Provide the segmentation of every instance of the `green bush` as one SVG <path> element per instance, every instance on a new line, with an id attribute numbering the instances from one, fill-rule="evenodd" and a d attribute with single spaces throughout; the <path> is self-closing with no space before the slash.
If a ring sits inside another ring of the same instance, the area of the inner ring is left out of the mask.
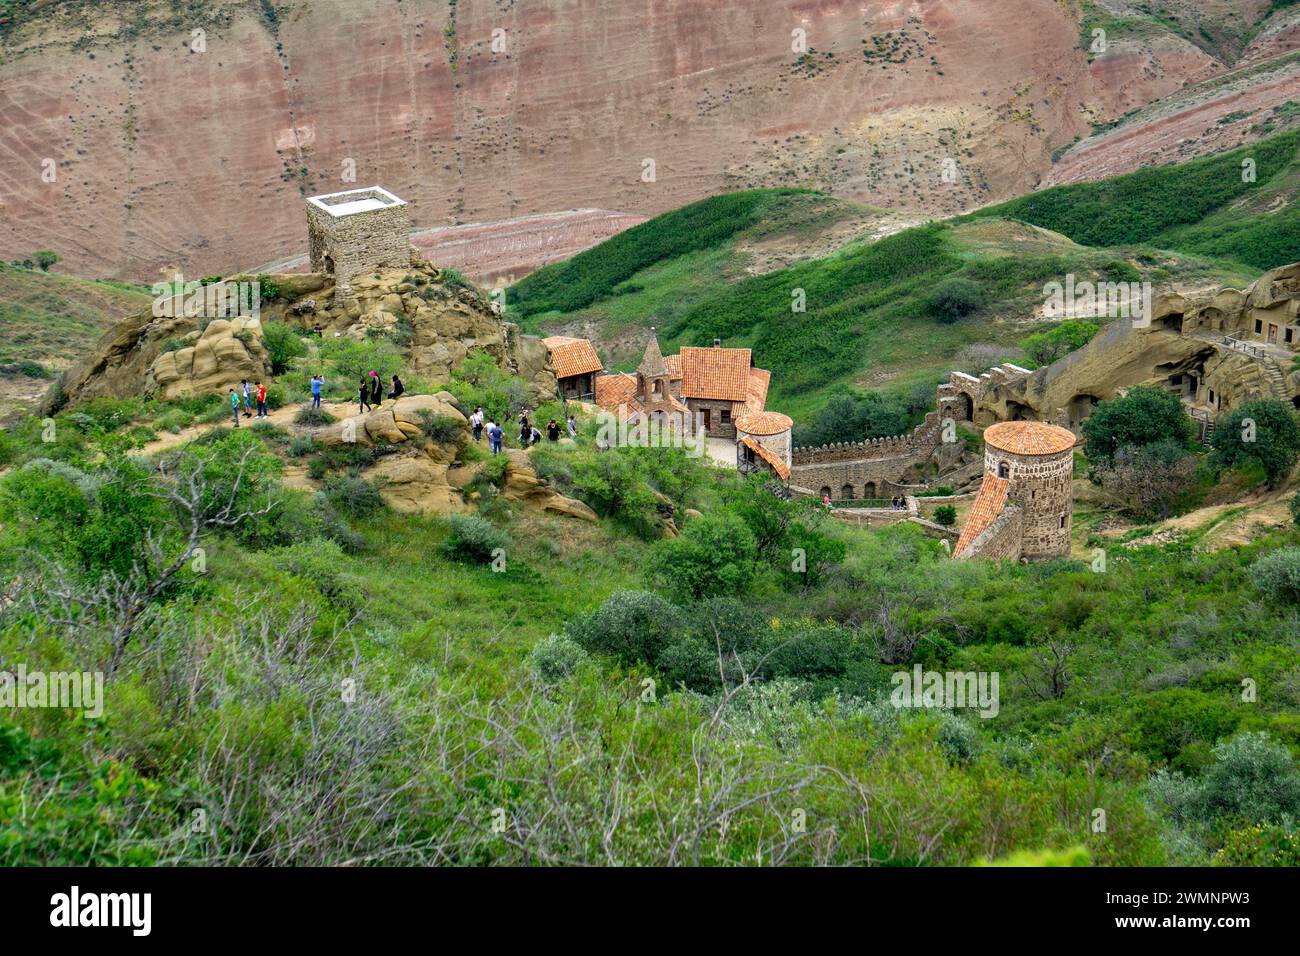
<path id="1" fill-rule="evenodd" d="M 1252 566 L 1252 578 L 1256 586 L 1265 593 L 1293 602 L 1300 602 L 1300 548 L 1290 547 L 1276 550 L 1261 557 Z"/>
<path id="2" fill-rule="evenodd" d="M 582 647 L 570 638 L 563 635 L 552 634 L 535 644 L 530 654 L 532 666 L 539 678 L 548 685 L 560 683 L 576 672 L 588 655 Z"/>
<path id="3" fill-rule="evenodd" d="M 1178 396 L 1166 389 L 1139 385 L 1120 398 L 1100 403 L 1083 425 L 1089 461 L 1094 463 L 1109 461 L 1121 447 L 1129 446 L 1135 449 L 1162 442 L 1172 442 L 1183 448 L 1191 448 L 1194 426 Z"/>
<path id="4" fill-rule="evenodd" d="M 661 649 L 677 640 L 686 625 L 686 618 L 677 607 L 655 594 L 641 591 L 621 591 L 613 594 L 593 611 L 573 617 L 565 626 L 565 634 L 590 653 L 609 655 L 625 663 L 656 661 Z"/>
<path id="5" fill-rule="evenodd" d="M 377 487 L 365 479 L 350 475 L 331 475 L 325 481 L 320 493 L 332 507 L 356 518 L 366 518 L 387 508 Z"/>
<path id="6" fill-rule="evenodd" d="M 447 520 L 451 532 L 444 546 L 446 553 L 455 559 L 470 563 L 488 563 L 511 546 L 510 535 L 478 515 L 452 515 Z"/>
<path id="7" fill-rule="evenodd" d="M 465 426 L 462 421 L 450 415 L 442 414 L 435 414 L 427 409 L 421 409 L 418 413 L 421 423 L 421 429 L 425 436 L 437 444 L 456 444 L 460 442 L 465 434 Z"/>
<path id="8" fill-rule="evenodd" d="M 946 324 L 954 322 L 983 308 L 985 303 L 983 288 L 975 282 L 965 278 L 953 277 L 943 281 L 936 286 L 926 299 L 926 311 L 935 319 Z"/>
<path id="9" fill-rule="evenodd" d="M 678 596 L 697 598 L 713 595 L 731 595 L 744 591 L 753 579 L 757 554 L 754 535 L 740 517 L 725 512 L 718 514 L 708 514 L 689 521 L 678 537 L 657 543 L 648 568 L 650 579 L 665 592 Z"/>
<path id="10" fill-rule="evenodd" d="M 937 506 L 933 514 L 935 522 L 945 527 L 951 527 L 956 524 L 957 518 L 957 511 L 955 506 L 949 505 Z"/>
<path id="11" fill-rule="evenodd" d="M 311 406 L 305 406 L 295 413 L 294 420 L 295 424 L 310 427 L 318 427 L 330 424 L 337 421 L 336 417 L 322 408 L 315 408 Z"/>
<path id="12" fill-rule="evenodd" d="M 1232 410 L 1218 423 L 1212 441 L 1211 465 L 1218 471 L 1255 466 L 1262 468 L 1269 488 L 1277 487 L 1286 477 L 1300 455 L 1300 427 L 1292 407 L 1274 398 L 1249 402 Z"/>

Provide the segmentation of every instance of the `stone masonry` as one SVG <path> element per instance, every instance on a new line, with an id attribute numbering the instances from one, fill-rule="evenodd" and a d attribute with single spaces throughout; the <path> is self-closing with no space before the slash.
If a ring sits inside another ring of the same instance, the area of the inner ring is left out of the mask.
<path id="1" fill-rule="evenodd" d="M 312 197 L 308 200 L 307 210 L 311 271 L 334 276 L 336 285 L 335 295 L 340 305 L 349 305 L 355 298 L 350 284 L 359 275 L 385 268 L 407 268 L 411 263 L 412 253 L 409 237 L 411 226 L 405 202 L 381 187 L 371 187 Z"/>

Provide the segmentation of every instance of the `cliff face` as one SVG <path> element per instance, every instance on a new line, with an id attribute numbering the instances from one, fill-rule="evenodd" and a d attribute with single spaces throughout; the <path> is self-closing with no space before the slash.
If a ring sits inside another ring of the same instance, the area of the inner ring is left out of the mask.
<path id="1" fill-rule="evenodd" d="M 1211 56 L 1183 41 L 1120 46 L 1110 60 L 1088 63 L 1076 7 L 1061 0 L 550 0 L 144 0 L 119 4 L 48 0 L 39 12 L 6 27 L 0 46 L 0 257 L 54 247 L 73 272 L 153 279 L 161 266 L 179 265 L 188 274 L 225 273 L 300 253 L 304 235 L 303 196 L 356 184 L 381 183 L 412 202 L 414 225 L 425 228 L 586 206 L 651 215 L 728 188 L 799 184 L 903 211 L 949 214 L 1033 188 L 1051 165 L 1051 154 L 1104 121 L 1220 68 Z"/>

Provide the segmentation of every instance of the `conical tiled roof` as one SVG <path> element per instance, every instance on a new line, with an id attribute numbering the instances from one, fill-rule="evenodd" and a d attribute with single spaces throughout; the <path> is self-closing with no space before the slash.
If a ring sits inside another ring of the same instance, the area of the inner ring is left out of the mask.
<path id="1" fill-rule="evenodd" d="M 643 358 L 638 368 L 638 372 L 647 379 L 651 379 L 668 375 L 668 370 L 658 343 L 656 334 L 652 328 L 650 338 L 647 344 Z"/>

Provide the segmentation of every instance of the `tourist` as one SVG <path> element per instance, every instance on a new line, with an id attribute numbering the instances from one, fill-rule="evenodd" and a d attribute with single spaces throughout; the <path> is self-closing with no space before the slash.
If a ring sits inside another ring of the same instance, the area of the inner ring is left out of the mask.
<path id="1" fill-rule="evenodd" d="M 541 441 L 542 437 L 540 430 L 539 431 L 534 425 L 530 430 L 528 445 L 535 445 Z"/>
<path id="2" fill-rule="evenodd" d="M 897 510 L 898 506 L 898 500 L 896 495 L 891 498 L 891 510 Z"/>
<path id="3" fill-rule="evenodd" d="M 239 428 L 239 397 L 236 393 L 235 389 L 231 388 L 229 394 L 235 428 Z"/>
<path id="4" fill-rule="evenodd" d="M 503 429 L 494 422 L 490 421 L 486 424 L 491 451 L 493 455 L 497 455 L 503 452 L 504 433 Z"/>
<path id="5" fill-rule="evenodd" d="M 311 378 L 312 409 L 320 409 L 323 384 L 323 375 L 317 374 Z"/>
<path id="6" fill-rule="evenodd" d="M 558 423 L 555 419 L 551 419 L 547 425 L 547 437 L 549 441 L 556 442 L 560 436 L 560 427 Z"/>
<path id="7" fill-rule="evenodd" d="M 252 417 L 251 390 L 250 383 L 246 380 L 242 380 L 242 388 L 245 411 L 244 417 Z"/>
<path id="8" fill-rule="evenodd" d="M 479 443 L 483 431 L 484 423 L 483 409 L 479 405 L 471 415 L 469 420 L 472 428 L 474 441 Z"/>
<path id="9" fill-rule="evenodd" d="M 382 407 L 382 385 L 376 371 L 371 370 L 370 374 L 371 384 L 371 403 L 377 408 Z"/>
<path id="10" fill-rule="evenodd" d="M 312 332 L 319 338 L 323 338 L 323 328 L 319 322 L 315 323 Z"/>
<path id="11" fill-rule="evenodd" d="M 570 438 L 576 439 L 577 435 L 577 429 L 576 420 L 572 414 L 568 417 L 567 424 L 568 431 Z"/>
<path id="12" fill-rule="evenodd" d="M 828 493 L 823 494 L 822 502 L 824 506 L 829 510 L 832 506 L 831 500 Z"/>
<path id="13" fill-rule="evenodd" d="M 362 377 L 359 382 L 359 414 L 372 410 L 369 400 L 370 391 L 368 382 L 366 378 Z"/>
<path id="14" fill-rule="evenodd" d="M 519 436 L 519 442 L 522 447 L 527 447 L 530 442 L 532 427 L 525 416 L 521 416 L 521 420 Z"/>
<path id="15" fill-rule="evenodd" d="M 392 377 L 392 390 L 388 397 L 396 401 L 405 391 L 403 383 L 395 373 Z"/>
<path id="16" fill-rule="evenodd" d="M 267 390 L 264 383 L 258 382 L 256 386 L 257 418 L 267 417 L 267 409 L 266 400 Z"/>

